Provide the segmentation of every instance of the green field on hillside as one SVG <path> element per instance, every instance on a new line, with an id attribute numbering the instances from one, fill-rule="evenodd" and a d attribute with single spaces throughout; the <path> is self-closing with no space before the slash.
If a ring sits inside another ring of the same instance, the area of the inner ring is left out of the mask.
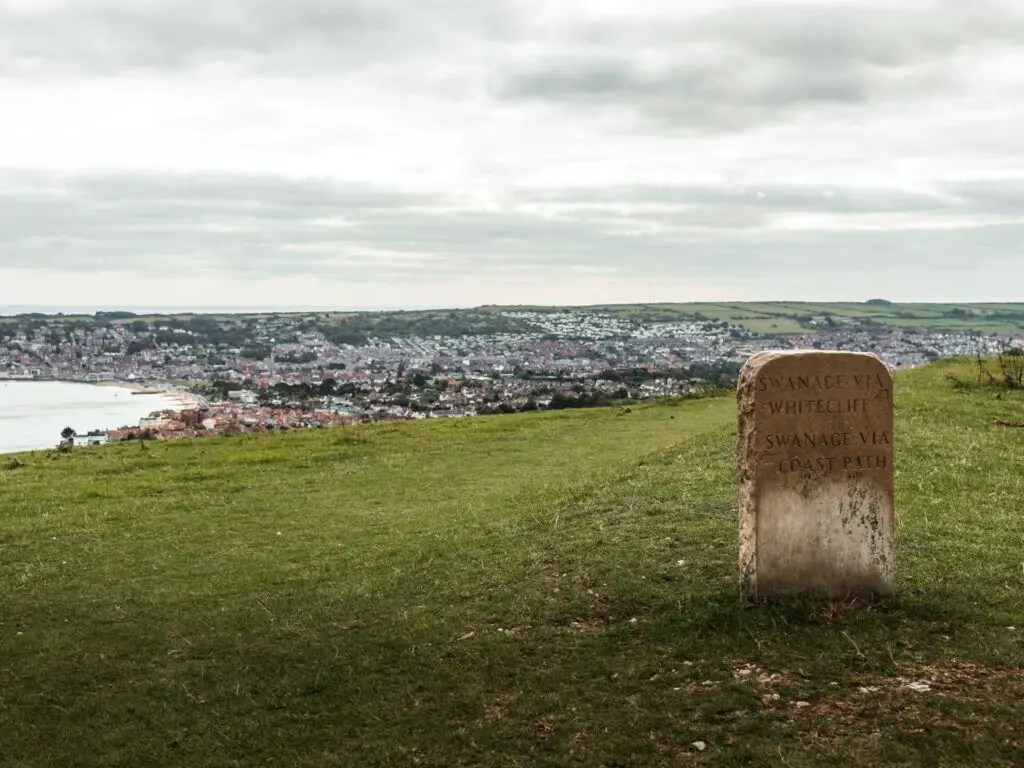
<path id="1" fill-rule="evenodd" d="M 806 321 L 814 317 L 832 316 L 836 320 L 848 319 L 860 322 L 869 321 L 878 325 L 921 330 L 954 331 L 1005 334 L 1024 333 L 1024 304 L 898 304 L 775 302 L 723 302 L 637 305 L 606 305 L 604 309 L 627 317 L 669 319 L 673 315 L 683 318 L 708 318 L 727 321 L 742 326 L 755 333 L 770 335 L 807 332 L 816 329 Z"/>
<path id="2" fill-rule="evenodd" d="M 944 364 L 896 376 L 897 597 L 873 604 L 788 602 L 744 610 L 739 603 L 734 470 L 735 402 L 731 397 L 654 406 L 398 424 L 220 439 L 26 454 L 19 470 L 0 457 L 0 764 L 12 766 L 530 766 L 823 765 L 1022 765 L 1024 756 L 1024 430 L 995 426 L 994 419 L 1024 420 L 1024 395 L 952 388 Z"/>
<path id="3" fill-rule="evenodd" d="M 1024 303 L 985 304 L 831 303 L 788 302 L 763 302 L 675 303 L 599 305 L 583 307 L 521 306 L 488 306 L 473 308 L 369 312 L 292 312 L 256 314 L 250 312 L 207 315 L 180 314 L 172 316 L 146 315 L 100 319 L 118 326 L 164 321 L 204 334 L 222 326 L 240 332 L 260 318 L 286 317 L 299 326 L 318 329 L 336 343 L 365 344 L 369 339 L 441 335 L 446 336 L 530 332 L 537 327 L 527 320 L 502 316 L 507 312 L 529 311 L 547 313 L 569 310 L 602 311 L 642 323 L 711 319 L 730 322 L 762 335 L 813 333 L 826 329 L 814 320 L 830 316 L 840 328 L 851 323 L 859 327 L 903 328 L 918 331 L 951 331 L 993 334 L 1024 334 Z M 94 321 L 92 316 L 49 317 L 46 322 L 60 326 Z M 0 318 L 0 324 L 14 323 L 14 318 Z M 245 335 L 236 341 L 241 346 Z"/>

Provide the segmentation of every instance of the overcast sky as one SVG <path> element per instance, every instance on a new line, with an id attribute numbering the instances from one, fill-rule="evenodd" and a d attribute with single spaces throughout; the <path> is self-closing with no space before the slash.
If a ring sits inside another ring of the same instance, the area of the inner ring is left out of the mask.
<path id="1" fill-rule="evenodd" d="M 709 300 L 1021 300 L 1024 281 L 1024 5 L 1017 0 L 732 2 L 716 0 L 0 0 L 0 305 L 397 307 Z"/>

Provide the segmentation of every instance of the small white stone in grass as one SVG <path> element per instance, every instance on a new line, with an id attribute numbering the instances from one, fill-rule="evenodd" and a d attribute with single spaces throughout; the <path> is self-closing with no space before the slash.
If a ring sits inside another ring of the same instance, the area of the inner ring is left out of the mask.
<path id="1" fill-rule="evenodd" d="M 879 692 L 879 688 L 875 686 L 863 686 L 858 688 L 859 693 L 864 694 L 871 694 Z"/>
<path id="2" fill-rule="evenodd" d="M 280 536 L 282 535 L 282 532 L 281 531 L 277 531 L 277 535 Z"/>
<path id="3" fill-rule="evenodd" d="M 931 692 L 931 684 L 926 681 L 914 681 L 905 684 L 906 688 L 915 692 L 922 693 Z"/>
<path id="4" fill-rule="evenodd" d="M 798 701 L 794 703 L 797 708 L 806 708 L 811 706 L 809 702 L 803 701 Z"/>
<path id="5" fill-rule="evenodd" d="M 748 676 L 753 672 L 749 669 L 747 668 L 745 669 L 739 669 L 736 673 L 740 676 Z"/>
<path id="6" fill-rule="evenodd" d="M 681 559 L 677 561 L 676 565 L 679 566 L 684 566 L 686 561 Z"/>
<path id="7" fill-rule="evenodd" d="M 1011 626 L 1007 627 L 1008 632 L 1009 631 L 1015 631 L 1016 629 L 1016 627 L 1014 626 Z"/>
<path id="8" fill-rule="evenodd" d="M 634 617 L 629 620 L 629 623 L 632 625 L 636 625 L 638 622 L 637 618 Z"/>
<path id="9" fill-rule="evenodd" d="M 691 743 L 691 746 L 699 752 L 704 752 L 707 748 L 707 744 L 703 741 L 696 741 Z"/>

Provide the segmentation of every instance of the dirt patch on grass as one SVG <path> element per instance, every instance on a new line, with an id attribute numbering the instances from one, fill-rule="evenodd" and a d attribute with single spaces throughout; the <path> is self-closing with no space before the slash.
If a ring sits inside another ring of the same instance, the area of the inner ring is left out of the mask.
<path id="1" fill-rule="evenodd" d="M 763 710 L 788 712 L 791 718 L 800 721 L 818 720 L 831 723 L 830 730 L 839 725 L 849 728 L 888 719 L 890 715 L 903 720 L 914 720 L 914 715 L 935 707 L 937 696 L 958 703 L 991 705 L 995 702 L 1024 702 L 1024 672 L 1018 668 L 995 668 L 968 661 L 956 661 L 900 669 L 901 674 L 893 676 L 866 676 L 852 684 L 829 683 L 826 687 L 790 670 L 769 671 L 753 663 L 738 661 L 733 664 L 732 675 L 734 682 L 748 684 L 760 692 Z M 942 721 L 931 717 L 931 722 L 942 725 Z"/>
<path id="2" fill-rule="evenodd" d="M 801 677 L 790 671 L 768 671 L 754 663 L 739 661 L 735 661 L 732 668 L 732 678 L 738 682 L 750 682 L 761 686 L 792 685 Z"/>
<path id="3" fill-rule="evenodd" d="M 913 682 L 927 683 L 934 692 L 967 701 L 980 700 L 1000 691 L 1007 701 L 1024 701 L 1024 670 L 1017 668 L 993 668 L 967 661 L 962 661 L 938 665 L 926 665 L 914 670 L 912 677 L 917 680 L 908 682 L 906 677 L 902 676 L 895 679 L 906 687 L 914 688 Z"/>

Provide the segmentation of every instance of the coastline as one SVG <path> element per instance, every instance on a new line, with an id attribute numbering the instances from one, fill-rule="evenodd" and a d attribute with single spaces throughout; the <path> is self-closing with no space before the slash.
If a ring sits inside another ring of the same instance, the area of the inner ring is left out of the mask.
<path id="1" fill-rule="evenodd" d="M 184 411 L 201 410 L 207 406 L 206 400 L 201 396 L 181 389 L 160 387 L 120 380 L 84 381 L 77 379 L 45 378 L 19 379 L 0 379 L 3 382 L 35 383 L 48 382 L 82 385 L 125 390 L 129 391 L 134 395 L 142 396 L 151 395 L 164 397 L 175 402 L 180 409 Z"/>
<path id="2" fill-rule="evenodd" d="M 199 410 L 203 403 L 203 399 L 199 396 L 184 390 L 163 388 L 122 381 L 111 380 L 98 382 L 85 382 L 100 386 L 129 390 L 132 394 L 141 396 L 150 395 L 160 395 L 176 402 L 184 411 Z"/>
<path id="3" fill-rule="evenodd" d="M 153 424 L 182 419 L 195 419 L 199 411 L 207 405 L 202 397 L 183 391 L 155 386 L 149 387 L 123 381 L 90 382 L 78 380 L 35 379 L 31 380 L 0 380 L 0 455 L 15 454 L 53 448 L 64 427 L 70 427 L 84 437 L 104 433 L 112 443 L 115 439 L 111 434 L 139 428 L 143 423 Z"/>

